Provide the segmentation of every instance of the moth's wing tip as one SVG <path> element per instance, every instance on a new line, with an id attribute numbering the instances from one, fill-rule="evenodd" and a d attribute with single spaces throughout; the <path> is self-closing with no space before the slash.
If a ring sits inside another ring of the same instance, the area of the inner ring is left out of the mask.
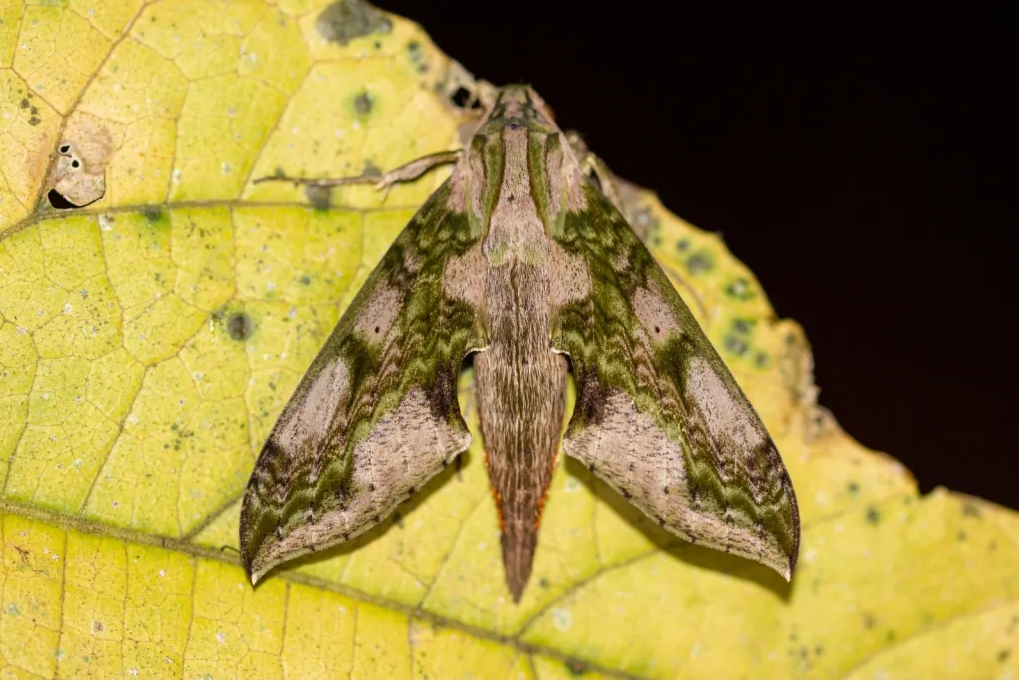
<path id="1" fill-rule="evenodd" d="M 792 552 L 788 557 L 788 564 L 784 571 L 779 572 L 785 577 L 787 582 L 791 582 L 796 567 L 798 562 L 798 540 L 797 543 L 797 549 Z"/>
<path id="2" fill-rule="evenodd" d="M 274 562 L 263 555 L 260 559 L 259 551 L 255 551 L 251 553 L 244 551 L 242 554 L 242 560 L 245 573 L 252 587 L 257 586 L 269 572 L 271 572 L 279 563 L 279 561 Z"/>
<path id="3" fill-rule="evenodd" d="M 248 529 L 250 508 L 246 494 L 243 504 L 240 525 L 240 544 L 239 544 L 242 567 L 252 587 L 256 586 L 268 572 L 276 566 L 266 555 L 267 544 L 265 540 L 259 543 L 251 537 Z"/>

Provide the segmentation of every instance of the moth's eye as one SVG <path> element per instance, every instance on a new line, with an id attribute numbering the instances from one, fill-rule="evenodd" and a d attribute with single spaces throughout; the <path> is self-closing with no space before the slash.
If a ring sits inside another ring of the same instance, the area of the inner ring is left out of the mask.
<path id="1" fill-rule="evenodd" d="M 375 332 L 377 335 L 380 331 L 380 326 L 376 326 L 375 328 Z"/>
<path id="2" fill-rule="evenodd" d="M 655 325 L 654 330 L 656 334 L 660 333 L 660 329 L 657 325 L 656 327 Z"/>

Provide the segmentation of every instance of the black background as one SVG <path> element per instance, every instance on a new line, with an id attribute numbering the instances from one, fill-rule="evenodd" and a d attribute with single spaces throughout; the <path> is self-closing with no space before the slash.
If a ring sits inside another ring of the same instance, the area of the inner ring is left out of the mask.
<path id="1" fill-rule="evenodd" d="M 1019 466 L 1014 434 L 1019 418 L 1006 412 L 1015 383 L 1015 250 L 1009 243 L 1019 212 L 1011 199 L 1016 113 L 1008 101 L 1016 85 L 1006 19 L 938 3 L 919 10 L 839 4 L 815 9 L 637 0 L 614 5 L 550 0 L 544 3 L 379 0 L 377 5 L 420 22 L 440 47 L 474 74 L 496 84 L 530 82 L 553 108 L 561 126 L 576 129 L 618 175 L 658 191 L 666 207 L 701 228 L 722 233 L 730 250 L 756 273 L 779 316 L 797 319 L 805 328 L 814 351 L 821 403 L 831 409 L 844 428 L 866 446 L 891 453 L 913 471 L 925 493 L 939 484 L 1019 508 Z"/>

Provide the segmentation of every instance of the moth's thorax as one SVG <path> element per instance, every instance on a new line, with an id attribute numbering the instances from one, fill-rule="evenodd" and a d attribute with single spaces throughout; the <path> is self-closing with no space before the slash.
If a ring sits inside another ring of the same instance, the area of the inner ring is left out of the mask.
<path id="1" fill-rule="evenodd" d="M 527 160 L 528 132 L 525 127 L 508 126 L 501 129 L 499 139 L 493 141 L 501 147 L 499 156 L 500 168 L 486 168 L 486 173 L 502 175 L 499 190 L 488 220 L 489 228 L 483 244 L 483 251 L 492 266 L 497 267 L 513 261 L 521 261 L 539 265 L 545 262 L 549 239 L 532 194 L 532 184 Z"/>
<path id="2" fill-rule="evenodd" d="M 548 246 L 561 232 L 565 211 L 582 209 L 587 201 L 581 186 L 585 182 L 579 163 L 560 130 L 530 120 L 513 118 L 496 127 L 490 123 L 477 132 L 454 173 L 451 206 L 469 211 L 473 229 L 483 236 L 484 253 L 494 267 L 513 259 L 536 264 L 543 263 Z"/>

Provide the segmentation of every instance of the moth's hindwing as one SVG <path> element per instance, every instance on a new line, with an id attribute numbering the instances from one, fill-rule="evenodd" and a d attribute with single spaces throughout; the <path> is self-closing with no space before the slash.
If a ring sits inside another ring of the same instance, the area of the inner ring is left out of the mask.
<path id="1" fill-rule="evenodd" d="M 475 307 L 469 302 L 448 294 L 444 274 L 447 262 L 469 251 L 476 243 L 463 212 L 449 210 L 449 182 L 431 197 L 391 246 L 339 322 L 281 414 L 259 456 L 243 500 L 240 535 L 243 562 L 253 582 L 285 561 L 347 540 L 370 528 L 467 448 L 471 437 L 459 411 L 456 388 L 461 362 L 470 349 L 483 347 L 487 341 Z"/>
<path id="2" fill-rule="evenodd" d="M 553 326 L 553 346 L 570 355 L 578 392 L 575 411 L 564 438 L 564 452 L 577 459 L 664 528 L 695 543 L 729 552 L 761 562 L 789 578 L 798 556 L 799 519 L 794 490 L 779 453 L 762 422 L 674 287 L 622 216 L 603 195 L 591 186 L 585 188 L 586 206 L 566 214 L 561 234 L 556 237 L 564 249 L 583 258 L 592 283 L 590 296 L 559 308 Z"/>

